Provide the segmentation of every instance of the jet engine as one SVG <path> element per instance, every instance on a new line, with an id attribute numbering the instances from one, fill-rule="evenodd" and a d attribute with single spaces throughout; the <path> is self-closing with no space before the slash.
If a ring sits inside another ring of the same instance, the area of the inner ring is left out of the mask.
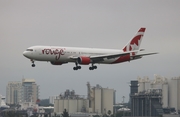
<path id="1" fill-rule="evenodd" d="M 78 57 L 78 63 L 83 65 L 87 65 L 91 63 L 91 59 L 88 57 Z"/>

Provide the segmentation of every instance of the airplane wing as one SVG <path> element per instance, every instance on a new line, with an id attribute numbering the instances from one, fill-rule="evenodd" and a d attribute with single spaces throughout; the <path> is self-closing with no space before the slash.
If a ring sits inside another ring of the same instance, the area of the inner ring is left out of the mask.
<path id="1" fill-rule="evenodd" d="M 105 58 L 109 59 L 118 57 L 122 56 L 127 55 L 134 52 L 138 52 L 141 50 L 133 50 L 135 51 L 131 51 L 120 53 L 109 54 L 101 55 L 90 56 L 91 59 L 93 60 L 94 59 L 98 59 L 96 58 L 100 59 Z"/>
<path id="2" fill-rule="evenodd" d="M 98 61 L 102 61 L 106 58 L 109 59 L 118 57 L 130 54 L 130 53 L 142 51 L 144 50 L 134 50 L 132 51 L 131 51 L 120 53 L 109 54 L 97 55 L 89 56 L 90 59 L 97 62 Z M 77 57 L 71 56 L 70 59 L 76 60 L 79 58 Z"/>

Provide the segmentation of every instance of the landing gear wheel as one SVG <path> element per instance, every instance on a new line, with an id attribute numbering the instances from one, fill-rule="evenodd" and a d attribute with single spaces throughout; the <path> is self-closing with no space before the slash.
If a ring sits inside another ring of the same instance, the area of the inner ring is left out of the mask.
<path id="1" fill-rule="evenodd" d="M 76 70 L 81 69 L 81 66 L 76 66 L 78 67 L 73 67 L 73 70 Z"/>
<path id="2" fill-rule="evenodd" d="M 73 70 L 77 70 L 77 67 L 73 67 Z"/>
<path id="3" fill-rule="evenodd" d="M 32 64 L 32 67 L 35 67 L 35 64 Z"/>
<path id="4" fill-rule="evenodd" d="M 94 70 L 94 68 L 93 67 L 89 67 L 89 70 Z"/>
<path id="5" fill-rule="evenodd" d="M 97 69 L 97 66 L 92 67 L 95 69 Z"/>

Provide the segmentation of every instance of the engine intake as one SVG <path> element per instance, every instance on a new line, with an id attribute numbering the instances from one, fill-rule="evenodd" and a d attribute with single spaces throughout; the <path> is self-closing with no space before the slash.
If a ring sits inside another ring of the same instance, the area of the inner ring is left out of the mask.
<path id="1" fill-rule="evenodd" d="M 89 57 L 85 57 L 81 56 L 83 57 L 78 57 L 78 63 L 83 65 L 87 65 L 91 63 L 91 59 Z"/>

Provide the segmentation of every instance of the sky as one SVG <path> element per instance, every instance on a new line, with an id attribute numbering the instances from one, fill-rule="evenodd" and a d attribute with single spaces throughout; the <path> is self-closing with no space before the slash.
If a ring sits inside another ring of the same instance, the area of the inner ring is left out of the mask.
<path id="1" fill-rule="evenodd" d="M 152 1 L 136 0 L 132 1 L 128 0 L 31 0 L 27 1 L 23 0 L 0 0 L 0 81 L 0 94 L 6 96 L 6 86 L 9 81 L 20 81 L 24 78 L 31 78 L 36 80 L 36 82 L 40 87 L 40 99 L 47 99 L 49 96 L 58 95 L 66 90 L 66 89 L 75 90 L 76 94 L 83 95 L 87 95 L 87 82 L 90 82 L 91 86 L 98 84 L 105 88 L 108 88 L 116 90 L 116 102 L 122 102 L 122 97 L 125 96 L 125 102 L 129 101 L 129 95 L 130 91 L 129 84 L 131 80 L 137 80 L 137 76 L 142 77 L 148 76 L 150 79 L 154 79 L 154 74 L 156 74 L 169 78 L 180 76 L 180 45 L 179 47 L 180 41 L 180 0 L 150 0 Z M 160 54 L 143 57 L 142 59 L 113 65 L 106 65 L 100 64 L 96 70 L 90 71 L 88 66 L 82 66 L 82 70 L 73 71 L 74 63 L 65 64 L 60 66 L 54 66 L 46 62 L 35 62 L 36 66 L 35 68 L 31 68 L 31 62 L 21 54 L 29 47 L 36 45 L 42 45 L 82 47 L 104 48 L 111 49 L 122 49 L 127 43 L 136 33 L 140 27 L 147 27 L 141 44 L 141 48 L 145 49 L 145 52 L 157 52 Z"/>

